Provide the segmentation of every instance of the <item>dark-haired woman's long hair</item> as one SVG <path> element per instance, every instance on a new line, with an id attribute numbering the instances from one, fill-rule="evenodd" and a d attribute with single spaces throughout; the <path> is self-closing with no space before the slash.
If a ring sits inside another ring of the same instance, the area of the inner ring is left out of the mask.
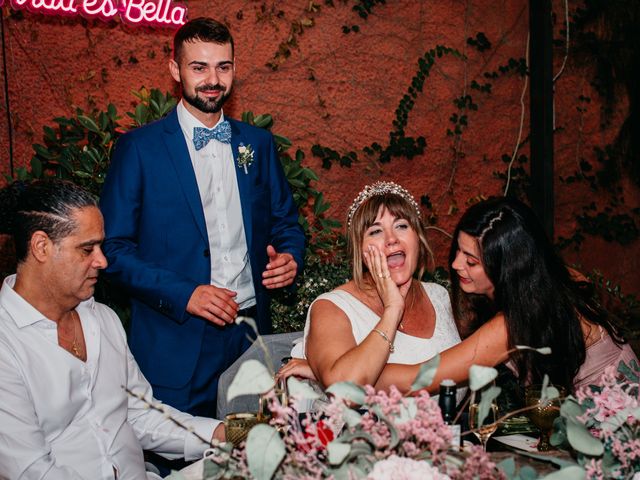
<path id="1" fill-rule="evenodd" d="M 526 351 L 511 354 L 521 383 L 539 383 L 547 373 L 552 383 L 572 390 L 574 377 L 585 360 L 586 350 L 580 317 L 603 327 L 617 343 L 623 342 L 609 320 L 608 313 L 598 304 L 588 283 L 574 280 L 562 260 L 557 254 L 531 209 L 519 201 L 509 198 L 496 198 L 477 203 L 466 211 L 455 230 L 449 258 L 454 314 L 463 338 L 499 312 L 505 316 L 509 349 L 522 345 L 534 347 L 551 347 L 552 352 L 549 356 Z M 461 231 L 477 239 L 484 270 L 495 288 L 493 301 L 484 295 L 468 294 L 462 291 L 455 271 L 451 266 L 458 250 L 457 238 Z"/>

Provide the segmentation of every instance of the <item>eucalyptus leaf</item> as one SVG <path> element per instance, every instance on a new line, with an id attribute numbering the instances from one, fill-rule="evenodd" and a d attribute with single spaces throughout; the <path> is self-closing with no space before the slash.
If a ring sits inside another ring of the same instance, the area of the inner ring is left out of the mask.
<path id="1" fill-rule="evenodd" d="M 564 468 L 569 466 L 573 466 L 577 465 L 575 461 L 562 459 L 562 458 L 551 455 L 535 453 L 524 451 L 518 451 L 518 455 L 524 456 L 545 462 L 552 463 L 560 468 Z"/>
<path id="2" fill-rule="evenodd" d="M 541 389 L 544 395 L 544 392 L 548 386 L 549 384 L 549 378 L 547 374 L 544 374 L 543 379 L 542 385 Z"/>
<path id="3" fill-rule="evenodd" d="M 238 316 L 235 321 L 236 324 L 247 323 L 258 336 L 258 330 L 257 325 L 254 319 L 250 317 L 242 316 Z"/>
<path id="4" fill-rule="evenodd" d="M 384 414 L 380 405 L 373 405 L 372 409 L 379 421 L 384 422 L 389 430 L 390 435 L 389 444 L 388 448 L 393 449 L 398 445 L 400 438 L 396 427 L 394 423 Z"/>
<path id="5" fill-rule="evenodd" d="M 472 365 L 469 370 L 469 387 L 471 391 L 475 392 L 479 390 L 484 387 L 491 382 L 497 377 L 498 373 L 496 369 L 491 367 L 482 366 L 476 365 Z"/>
<path id="6" fill-rule="evenodd" d="M 558 389 L 554 386 L 549 384 L 549 378 L 546 373 L 543 378 L 543 382 L 541 388 L 540 402 L 545 404 L 549 401 L 560 397 L 560 393 Z"/>
<path id="7" fill-rule="evenodd" d="M 545 480 L 582 480 L 586 478 L 586 471 L 580 466 L 575 465 L 573 466 L 565 467 L 558 471 L 552 473 L 542 478 Z"/>
<path id="8" fill-rule="evenodd" d="M 567 420 L 567 438 L 572 447 L 577 451 L 590 456 L 599 456 L 603 454 L 604 450 L 602 442 L 598 439 L 592 436 L 588 429 L 576 419 L 572 418 Z"/>
<path id="9" fill-rule="evenodd" d="M 248 469 L 256 480 L 270 480 L 274 474 L 285 455 L 285 447 L 284 443 L 276 429 L 271 426 L 263 424 L 258 424 L 251 429 L 248 435 L 246 443 L 246 450 Z"/>
<path id="10" fill-rule="evenodd" d="M 579 405 L 574 397 L 568 396 L 562 404 L 560 410 L 560 415 L 568 420 L 575 420 L 577 416 L 583 415 L 585 411 L 583 407 Z"/>
<path id="11" fill-rule="evenodd" d="M 550 347 L 546 347 L 536 348 L 528 346 L 522 345 L 517 345 L 514 347 L 518 350 L 531 350 L 543 355 L 548 355 L 552 353 L 552 351 Z"/>
<path id="12" fill-rule="evenodd" d="M 350 408 L 345 407 L 345 409 L 342 413 L 344 420 L 350 428 L 353 428 L 360 424 L 362 420 L 362 415 L 356 411 Z"/>
<path id="13" fill-rule="evenodd" d="M 203 461 L 203 480 L 212 479 L 220 475 L 224 471 L 224 467 L 215 463 L 214 461 L 208 458 Z"/>
<path id="14" fill-rule="evenodd" d="M 516 465 L 515 461 L 513 457 L 508 457 L 496 465 L 507 477 L 507 478 L 511 478 L 515 475 Z"/>
<path id="15" fill-rule="evenodd" d="M 438 354 L 425 362 L 421 365 L 418 373 L 411 387 L 411 391 L 417 391 L 423 388 L 425 388 L 431 385 L 435 376 L 438 367 L 440 362 L 440 355 Z"/>
<path id="16" fill-rule="evenodd" d="M 355 458 L 361 456 L 367 456 L 373 454 L 374 448 L 371 444 L 363 442 L 354 442 L 350 443 L 351 449 L 349 454 L 349 458 Z"/>
<path id="17" fill-rule="evenodd" d="M 361 430 L 356 430 L 358 431 L 352 432 L 347 430 L 343 433 L 336 439 L 344 443 L 353 443 L 357 439 L 363 440 L 371 445 L 375 445 L 375 442 L 372 436 L 368 433 Z"/>
<path id="18" fill-rule="evenodd" d="M 348 456 L 351 449 L 351 445 L 347 443 L 343 443 L 335 441 L 331 441 L 327 446 L 328 457 L 330 465 L 340 465 L 346 458 Z"/>
<path id="19" fill-rule="evenodd" d="M 227 391 L 227 401 L 231 401 L 234 398 L 241 395 L 257 395 L 262 394 L 270 390 L 274 385 L 274 380 L 272 376 L 265 366 L 259 360 L 251 359 L 242 363 L 239 369 Z"/>
<path id="20" fill-rule="evenodd" d="M 172 471 L 171 474 L 163 478 L 166 480 L 186 480 L 183 474 L 178 471 Z"/>
<path id="21" fill-rule="evenodd" d="M 493 405 L 495 405 L 494 400 L 500 395 L 501 387 L 493 386 L 482 392 L 481 397 L 478 408 L 478 414 L 477 425 L 482 426 L 485 420 L 489 414 L 489 412 Z"/>
<path id="22" fill-rule="evenodd" d="M 332 385 L 326 389 L 326 392 L 354 403 L 361 406 L 365 401 L 365 392 L 363 388 L 353 382 L 339 382 Z"/>
<path id="23" fill-rule="evenodd" d="M 533 467 L 526 465 L 521 468 L 519 472 L 519 476 L 520 480 L 534 480 L 539 478 L 539 477 L 536 471 Z"/>
<path id="24" fill-rule="evenodd" d="M 299 380 L 292 376 L 287 379 L 287 385 L 288 391 L 290 396 L 300 399 L 315 400 L 320 398 L 320 394 L 317 393 L 311 386 L 306 383 Z"/>
<path id="25" fill-rule="evenodd" d="M 417 408 L 416 401 L 414 397 L 410 397 L 405 400 L 406 404 L 399 405 L 399 412 L 395 418 L 395 422 L 397 425 L 401 425 L 415 418 L 417 414 L 418 409 Z"/>

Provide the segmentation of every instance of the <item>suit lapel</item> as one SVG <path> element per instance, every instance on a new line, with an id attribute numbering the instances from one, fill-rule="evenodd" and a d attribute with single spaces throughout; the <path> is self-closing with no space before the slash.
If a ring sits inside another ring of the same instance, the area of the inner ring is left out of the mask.
<path id="1" fill-rule="evenodd" d="M 250 143 L 246 137 L 241 132 L 235 120 L 226 118 L 228 119 L 232 129 L 232 134 L 231 145 L 234 162 L 234 170 L 236 175 L 240 198 L 243 222 L 248 251 L 251 251 L 252 241 L 252 233 L 251 187 L 252 169 L 248 168 L 248 173 L 245 173 L 244 169 L 238 167 L 238 148 L 240 144 L 249 145 Z"/>
<path id="2" fill-rule="evenodd" d="M 176 110 L 174 109 L 164 120 L 166 134 L 164 140 L 168 151 L 169 157 L 175 169 L 177 176 L 177 180 L 184 194 L 196 224 L 203 238 L 208 241 L 204 215 L 198 187 L 195 175 L 184 136 L 179 124 Z"/>

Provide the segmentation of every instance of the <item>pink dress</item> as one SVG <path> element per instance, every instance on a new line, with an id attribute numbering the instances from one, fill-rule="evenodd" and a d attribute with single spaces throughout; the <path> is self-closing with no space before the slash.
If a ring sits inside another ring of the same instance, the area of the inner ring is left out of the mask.
<path id="1" fill-rule="evenodd" d="M 628 366 L 631 360 L 639 361 L 629 344 L 625 344 L 618 346 L 612 339 L 605 330 L 601 328 L 601 338 L 586 349 L 586 358 L 574 379 L 574 390 L 589 384 L 597 385 L 606 367 L 613 365 L 617 367 L 620 361 L 624 361 Z"/>

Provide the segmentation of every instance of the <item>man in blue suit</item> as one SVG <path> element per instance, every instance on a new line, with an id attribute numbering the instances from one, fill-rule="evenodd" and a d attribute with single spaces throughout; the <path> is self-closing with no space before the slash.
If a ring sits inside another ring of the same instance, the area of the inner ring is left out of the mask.
<path id="1" fill-rule="evenodd" d="M 247 324 L 233 324 L 238 315 L 254 317 L 262 334 L 271 332 L 268 290 L 290 286 L 303 266 L 304 235 L 298 222 L 298 213 L 275 149 L 274 138 L 269 132 L 225 117 L 221 108 L 231 92 L 235 72 L 233 40 L 227 27 L 211 19 L 196 18 L 179 29 L 174 38 L 174 56 L 169 65 L 172 77 L 182 85 L 182 101 L 166 118 L 127 133 L 118 140 L 99 203 L 105 219 L 104 251 L 109 261 L 108 277 L 126 288 L 132 297 L 132 314 L 129 344 L 139 366 L 152 385 L 156 397 L 184 411 L 203 416 L 214 416 L 218 377 L 249 345 Z"/>

